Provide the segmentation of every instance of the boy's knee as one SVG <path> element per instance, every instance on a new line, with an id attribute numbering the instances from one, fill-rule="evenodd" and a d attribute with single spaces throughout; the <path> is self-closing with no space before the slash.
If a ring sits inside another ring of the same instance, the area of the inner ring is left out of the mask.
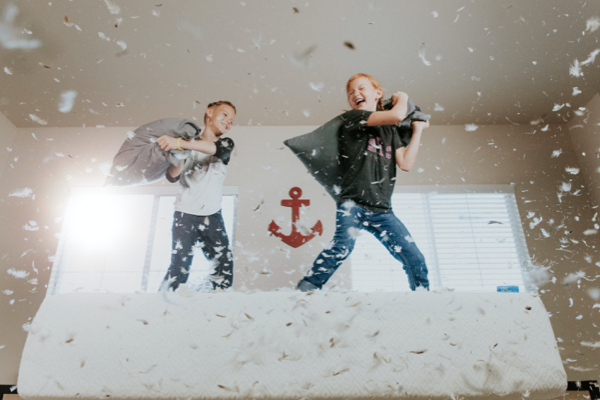
<path id="1" fill-rule="evenodd" d="M 353 251 L 354 245 L 354 241 L 350 240 L 342 240 L 340 241 L 336 241 L 331 248 L 331 251 L 336 254 L 348 253 L 348 254 Z"/>

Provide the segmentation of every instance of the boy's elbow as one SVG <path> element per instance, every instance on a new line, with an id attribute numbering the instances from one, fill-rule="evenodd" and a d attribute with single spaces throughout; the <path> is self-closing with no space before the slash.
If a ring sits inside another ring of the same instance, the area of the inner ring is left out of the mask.
<path id="1" fill-rule="evenodd" d="M 404 172 L 409 172 L 411 170 L 412 166 L 413 165 L 409 165 L 402 163 L 398 163 L 398 168 Z"/>
<path id="2" fill-rule="evenodd" d="M 397 110 L 396 111 L 397 124 L 401 123 L 407 116 L 408 110 L 408 108 L 407 107 L 403 107 Z"/>
<path id="3" fill-rule="evenodd" d="M 405 117 L 405 113 L 395 113 L 394 118 L 394 124 L 399 124 L 403 121 Z"/>

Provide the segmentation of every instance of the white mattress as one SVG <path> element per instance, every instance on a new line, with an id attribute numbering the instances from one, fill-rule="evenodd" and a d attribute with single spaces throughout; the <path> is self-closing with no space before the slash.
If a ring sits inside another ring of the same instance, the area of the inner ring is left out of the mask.
<path id="1" fill-rule="evenodd" d="M 159 294 L 74 294 L 54 296 L 45 300 L 32 323 L 24 351 L 18 379 L 19 394 L 26 399 L 151 399 L 183 398 L 188 399 L 243 398 L 273 399 L 460 398 L 475 399 L 501 395 L 506 399 L 551 399 L 565 393 L 567 381 L 546 310 L 538 297 L 527 294 L 491 293 L 484 294 L 411 292 L 399 293 L 268 292 L 200 294 L 184 292 L 166 297 Z"/>

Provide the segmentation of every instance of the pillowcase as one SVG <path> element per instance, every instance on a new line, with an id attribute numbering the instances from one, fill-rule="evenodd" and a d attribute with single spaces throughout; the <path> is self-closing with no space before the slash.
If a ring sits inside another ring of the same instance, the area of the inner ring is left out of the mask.
<path id="1" fill-rule="evenodd" d="M 339 160 L 338 133 L 344 124 L 343 114 L 334 118 L 312 132 L 285 140 L 284 143 L 300 160 L 306 167 L 311 175 L 323 186 L 337 203 L 341 200 L 339 196 L 343 174 Z M 397 127 L 402 142 L 407 146 L 410 142 L 412 135 L 411 122 L 416 121 L 428 121 L 430 116 L 423 113 L 419 107 L 415 106 L 413 101 L 409 97 L 407 115 Z M 392 108 L 392 100 L 388 99 L 383 102 L 386 111 Z"/>
<path id="2" fill-rule="evenodd" d="M 152 183 L 164 178 L 167 170 L 170 165 L 178 166 L 181 161 L 190 156 L 190 150 L 172 150 L 168 152 L 163 151 L 156 142 L 159 137 L 165 135 L 186 140 L 198 139 L 200 134 L 201 130 L 194 122 L 181 118 L 166 118 L 146 124 L 129 133 L 127 138 L 114 158 L 110 173 L 104 185 L 123 186 L 132 186 Z"/>

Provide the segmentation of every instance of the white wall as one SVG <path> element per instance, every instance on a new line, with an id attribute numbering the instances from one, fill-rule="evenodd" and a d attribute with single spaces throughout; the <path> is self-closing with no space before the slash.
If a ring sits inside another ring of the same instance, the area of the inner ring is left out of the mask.
<path id="1" fill-rule="evenodd" d="M 588 278 L 597 275 L 599 258 L 597 237 L 582 234 L 594 225 L 590 221 L 596 210 L 592 208 L 582 176 L 569 174 L 565 168 L 579 165 L 565 126 L 552 126 L 546 133 L 527 126 L 482 126 L 474 132 L 466 132 L 462 126 L 434 126 L 425 132 L 419 157 L 412 172 L 399 174 L 397 185 L 496 184 L 515 183 L 518 205 L 530 254 L 538 264 L 548 266 L 556 281 L 545 286 L 541 297 L 549 313 L 556 336 L 562 338 L 561 353 L 570 380 L 598 380 L 598 370 L 589 370 L 597 364 L 595 353 L 579 343 L 599 341 L 598 330 L 592 320 L 600 315 L 586 289 L 599 286 L 593 281 L 582 280 L 580 284 L 562 285 L 563 279 L 570 273 L 582 270 Z M 0 351 L 0 384 L 16 384 L 20 356 L 26 335 L 21 326 L 32 318 L 43 300 L 52 264 L 48 257 L 55 253 L 62 222 L 56 222 L 64 213 L 70 187 L 101 186 L 105 180 L 98 165 L 112 160 L 130 128 L 36 128 L 18 130 L 13 146 L 13 156 L 20 158 L 2 177 L 0 189 L 0 293 L 8 289 L 14 292 L 10 295 L 0 294 L 0 346 L 5 345 Z M 282 140 L 309 131 L 309 127 L 234 127 L 231 136 L 237 144 L 225 184 L 240 187 L 237 217 L 234 288 L 246 287 L 264 290 L 293 286 L 308 268 L 324 244 L 332 238 L 334 227 L 334 203 L 283 144 Z M 268 226 L 272 219 L 288 230 L 291 210 L 279 204 L 293 186 L 299 186 L 312 204 L 305 215 L 311 221 L 322 220 L 325 234 L 294 250 L 268 234 Z M 40 281 L 35 285 L 6 273 L 9 268 L 27 271 Z M 348 288 L 349 270 L 343 266 L 331 283 Z M 11 192 L 26 187 L 33 189 L 34 198 L 8 197 Z M 23 230 L 23 225 L 34 219 L 42 229 L 33 232 Z M 536 227 L 530 227 L 530 212 L 544 219 Z M 558 196 L 562 182 L 570 182 L 573 189 Z M 552 157 L 554 150 L 561 150 L 559 157 Z M 550 233 L 550 237 L 543 236 L 541 227 Z"/>
<path id="2" fill-rule="evenodd" d="M 17 129 L 8 119 L 4 114 L 0 113 L 0 179 L 2 176 L 2 174 L 7 163 L 11 156 L 11 151 L 8 150 L 12 145 Z"/>
<path id="3" fill-rule="evenodd" d="M 570 121 L 567 125 L 576 155 L 589 191 L 595 205 L 600 205 L 600 101 L 600 94 L 596 94 L 586 106 L 586 110 L 582 116 L 577 116 Z"/>

